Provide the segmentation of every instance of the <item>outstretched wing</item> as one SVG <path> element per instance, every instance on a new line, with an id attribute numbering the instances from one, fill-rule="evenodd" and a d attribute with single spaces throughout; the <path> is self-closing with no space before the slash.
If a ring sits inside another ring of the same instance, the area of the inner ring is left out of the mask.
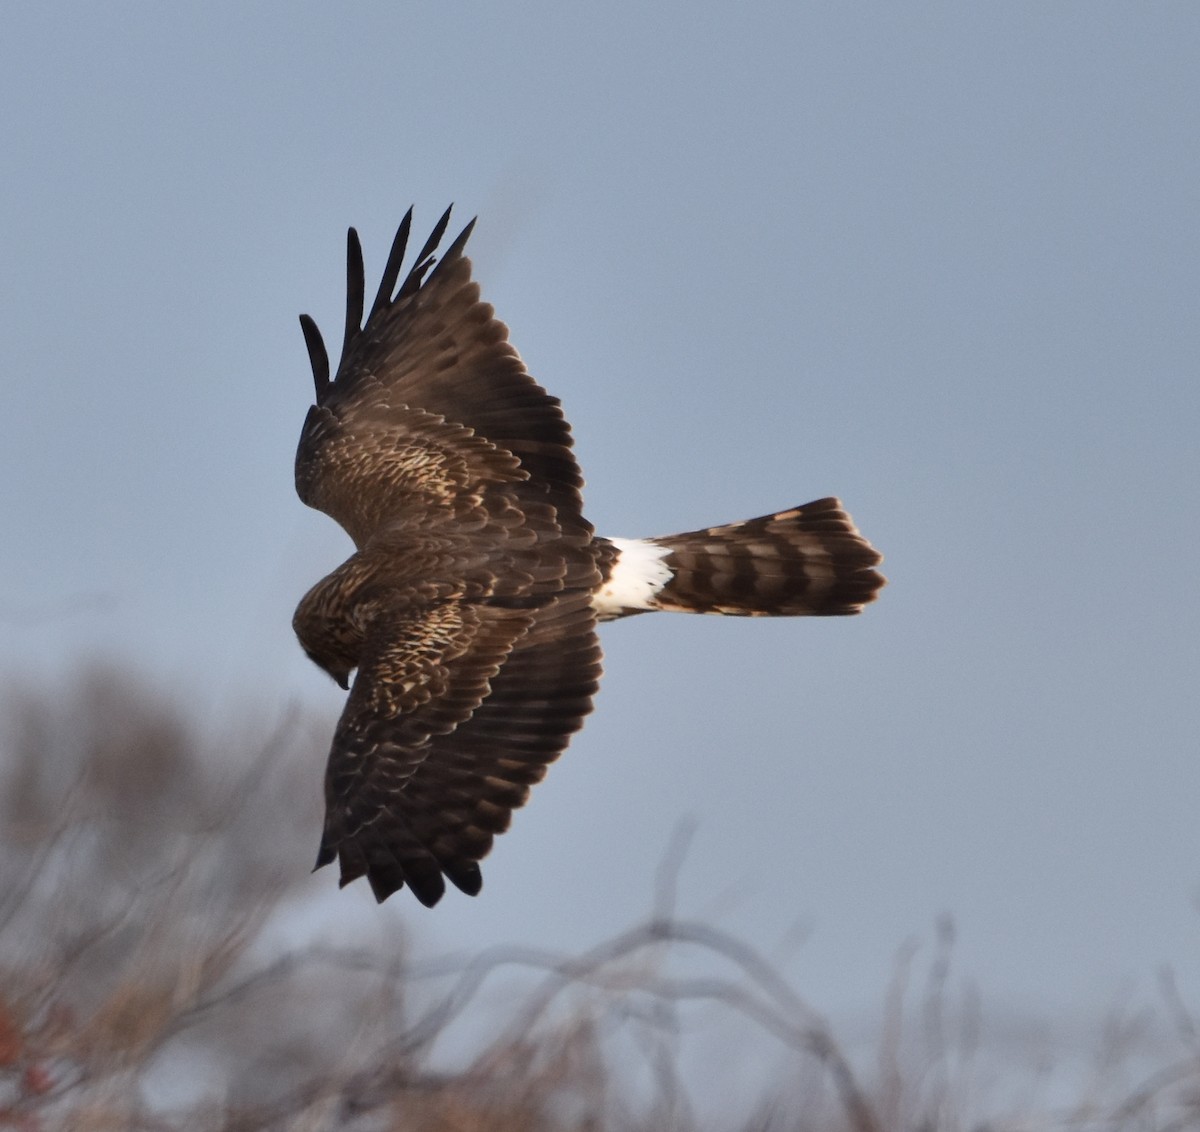
<path id="1" fill-rule="evenodd" d="M 537 608 L 525 609 L 452 601 L 424 607 L 381 610 L 369 626 L 357 677 L 335 735 L 326 778 L 327 815 L 317 867 L 340 859 L 342 886 L 365 874 L 380 902 L 407 883 L 421 903 L 431 907 L 445 892 L 444 876 L 468 894 L 477 894 L 482 882 L 478 864 L 552 761 L 559 756 L 589 711 L 601 670 L 601 656 L 587 592 L 546 597 Z"/>
<path id="2" fill-rule="evenodd" d="M 591 526 L 581 517 L 581 479 L 560 405 L 531 378 L 475 283 L 463 252 L 470 224 L 435 265 L 434 253 L 449 221 L 447 210 L 403 279 L 400 274 L 411 226 L 411 210 L 398 230 L 377 295 L 363 320 L 365 283 L 359 240 L 351 228 L 348 239 L 348 303 L 341 359 L 331 380 L 327 350 L 312 319 L 301 316 L 317 389 L 297 451 L 296 482 L 301 499 L 339 521 L 361 552 L 307 595 L 297 612 L 296 629 L 310 655 L 340 679 L 354 665 L 359 670 L 334 738 L 326 780 L 327 815 L 318 865 L 340 859 L 342 884 L 365 874 L 380 901 L 406 883 L 426 905 L 442 897 L 445 876 L 468 893 L 480 889 L 479 861 L 589 711 L 601 667 L 589 595 L 599 580 Z"/>
<path id="3" fill-rule="evenodd" d="M 525 510 L 545 512 L 554 526 L 553 536 L 575 546 L 586 546 L 593 531 L 580 514 L 582 477 L 571 449 L 572 439 L 558 402 L 530 377 L 491 306 L 481 301 L 464 248 L 474 223 L 468 225 L 435 264 L 435 251 L 448 225 L 450 209 L 443 215 L 401 283 L 400 274 L 411 226 L 411 208 L 397 232 L 380 286 L 363 323 L 365 281 L 360 243 L 354 228 L 348 232 L 348 299 L 342 354 L 332 381 L 327 351 L 314 321 L 300 316 L 314 372 L 316 400 L 307 417 L 297 453 L 296 484 L 301 500 L 338 520 L 361 549 L 381 527 L 403 525 L 418 513 L 426 525 L 442 514 L 454 519 L 465 497 L 500 482 Z"/>

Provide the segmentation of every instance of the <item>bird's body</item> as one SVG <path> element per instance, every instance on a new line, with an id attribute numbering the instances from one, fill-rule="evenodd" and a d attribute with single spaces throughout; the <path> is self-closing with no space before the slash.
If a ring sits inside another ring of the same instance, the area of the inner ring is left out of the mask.
<path id="1" fill-rule="evenodd" d="M 599 538 L 582 515 L 581 477 L 560 405 L 529 376 L 491 307 L 481 301 L 463 250 L 470 225 L 434 266 L 434 253 L 450 217 L 446 212 L 401 283 L 400 272 L 411 224 L 411 210 L 399 229 L 377 296 L 363 324 L 364 277 L 357 235 L 349 231 L 347 324 L 341 360 L 332 381 L 324 345 L 312 319 L 301 316 L 318 394 L 304 425 L 295 466 L 300 499 L 334 517 L 352 537 L 357 552 L 303 597 L 293 623 L 306 653 L 345 688 L 357 672 L 334 738 L 326 780 L 327 813 L 318 866 L 340 859 L 342 884 L 366 875 L 379 901 L 406 884 L 429 906 L 444 894 L 444 876 L 471 895 L 481 888 L 479 861 L 590 711 L 602 667 L 596 622 L 656 609 L 748 615 L 831 615 L 857 613 L 884 582 L 873 568 L 880 560 L 834 498 L 746 522 L 657 539 Z"/>

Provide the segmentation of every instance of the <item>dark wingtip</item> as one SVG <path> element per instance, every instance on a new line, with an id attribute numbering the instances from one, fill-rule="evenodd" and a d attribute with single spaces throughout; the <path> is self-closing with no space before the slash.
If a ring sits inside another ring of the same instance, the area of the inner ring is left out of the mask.
<path id="1" fill-rule="evenodd" d="M 466 244 L 470 237 L 477 222 L 478 217 L 473 217 L 467 224 L 455 240 L 443 258 L 445 260 L 456 256 L 462 254 Z"/>
<path id="2" fill-rule="evenodd" d="M 321 868 L 333 863 L 336 858 L 336 851 L 331 847 L 323 843 L 320 848 L 312 871 L 315 872 Z"/>
<path id="3" fill-rule="evenodd" d="M 447 265 L 456 261 L 462 257 L 466 244 L 470 237 L 477 220 L 477 216 L 468 223 L 445 252 L 436 266 L 430 274 L 429 279 L 434 279 Z"/>
<path id="4" fill-rule="evenodd" d="M 466 862 L 442 862 L 441 866 L 444 873 L 459 890 L 470 896 L 477 896 L 482 889 L 482 874 L 478 863 L 473 861 Z"/>
<path id="5" fill-rule="evenodd" d="M 428 881 L 414 884 L 411 876 L 407 878 L 409 889 L 420 903 L 427 908 L 432 908 L 440 901 L 445 892 L 444 882 L 439 875 L 435 884 Z M 376 896 L 378 902 L 382 903 L 390 893 L 380 895 L 377 891 Z"/>
<path id="6" fill-rule="evenodd" d="M 426 274 L 434 264 L 436 258 L 433 254 L 444 235 L 454 206 L 451 204 L 442 215 L 420 251 L 402 286 L 397 299 L 402 298 L 413 293 L 419 289 Z"/>
<path id="7" fill-rule="evenodd" d="M 367 880 L 377 903 L 382 904 L 392 895 L 406 886 L 416 899 L 426 907 L 431 908 L 439 902 L 446 891 L 444 879 L 435 867 L 403 868 L 397 864 L 385 865 L 375 861 L 367 870 Z"/>
<path id="8" fill-rule="evenodd" d="M 403 218 L 395 235 L 384 272 L 368 318 L 368 322 L 382 309 L 389 304 L 397 283 L 401 266 L 403 261 L 412 224 L 413 208 L 410 207 Z"/>
<path id="9" fill-rule="evenodd" d="M 320 332 L 314 320 L 308 314 L 301 314 L 299 318 L 304 336 L 312 368 L 317 402 L 320 403 L 324 398 L 330 386 L 330 364 L 328 354 Z"/>
<path id="10" fill-rule="evenodd" d="M 381 879 L 373 872 L 369 872 L 367 876 L 370 887 L 377 904 L 382 904 L 392 895 L 403 886 L 403 881 L 385 881 Z"/>
<path id="11" fill-rule="evenodd" d="M 353 338 L 361 328 L 365 294 L 365 271 L 361 243 L 355 228 L 350 227 L 347 234 L 347 302 L 342 354 L 343 359 L 348 354 Z"/>
<path id="12" fill-rule="evenodd" d="M 444 235 L 450 220 L 454 205 L 450 204 L 439 219 L 421 251 L 416 258 L 416 269 L 420 269 L 422 262 L 428 259 L 436 249 Z"/>

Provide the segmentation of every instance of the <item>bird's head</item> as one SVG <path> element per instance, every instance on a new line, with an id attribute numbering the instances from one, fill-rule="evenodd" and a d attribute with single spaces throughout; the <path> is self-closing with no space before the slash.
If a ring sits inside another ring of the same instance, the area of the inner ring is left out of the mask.
<path id="1" fill-rule="evenodd" d="M 322 583 L 302 600 L 293 619 L 293 628 L 301 645 L 309 659 L 333 678 L 340 687 L 348 689 L 351 674 L 358 664 L 358 654 L 361 648 L 361 636 L 355 637 L 348 623 L 329 618 L 321 597 Z"/>
<path id="2" fill-rule="evenodd" d="M 320 655 L 305 648 L 306 654 L 311 661 L 330 675 L 341 688 L 348 690 L 350 676 L 356 666 L 354 662 L 340 656 Z"/>

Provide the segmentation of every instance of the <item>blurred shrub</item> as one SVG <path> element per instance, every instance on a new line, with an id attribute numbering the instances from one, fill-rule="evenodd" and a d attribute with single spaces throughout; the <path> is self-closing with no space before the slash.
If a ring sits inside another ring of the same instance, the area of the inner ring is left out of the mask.
<path id="1" fill-rule="evenodd" d="M 854 1068 L 827 1026 L 751 946 L 709 926 L 678 920 L 671 911 L 671 862 L 666 863 L 659 906 L 649 921 L 572 958 L 515 946 L 462 960 L 415 964 L 394 936 L 386 952 L 307 946 L 295 952 L 271 949 L 281 918 L 304 915 L 313 895 L 307 871 L 319 825 L 318 773 L 328 724 L 313 729 L 297 715 L 250 744 L 255 726 L 243 720 L 229 737 L 203 733 L 168 698 L 113 668 L 95 668 L 60 691 L 21 688 L 9 693 L 0 722 L 0 1126 L 26 1130 L 378 1130 L 382 1132 L 587 1132 L 718 1128 L 815 1132 L 934 1132 L 1200 1128 L 1196 1026 L 1169 986 L 1165 998 L 1181 1048 L 1171 1047 L 1141 1086 L 1111 1088 L 1137 1037 L 1128 1019 L 1110 1026 L 1096 1061 L 1104 1069 L 1082 1102 L 1050 1112 L 1006 1100 L 1007 1117 L 986 1119 L 978 1011 L 970 995 L 953 1005 L 945 983 L 953 932 L 943 924 L 922 997 L 910 1004 L 910 956 L 901 958 L 870 1072 Z M 724 1112 L 699 1114 L 679 1055 L 689 1012 L 699 1003 L 733 1034 L 751 1029 L 775 1042 L 779 1068 L 766 1095 L 739 1096 L 731 1079 Z M 481 1039 L 453 1071 L 434 1058 L 434 1047 L 458 1021 L 491 1010 Z M 527 972 L 522 991 L 502 1009 L 482 1006 L 477 992 L 501 969 Z M 240 763 L 227 752 L 256 751 Z"/>

